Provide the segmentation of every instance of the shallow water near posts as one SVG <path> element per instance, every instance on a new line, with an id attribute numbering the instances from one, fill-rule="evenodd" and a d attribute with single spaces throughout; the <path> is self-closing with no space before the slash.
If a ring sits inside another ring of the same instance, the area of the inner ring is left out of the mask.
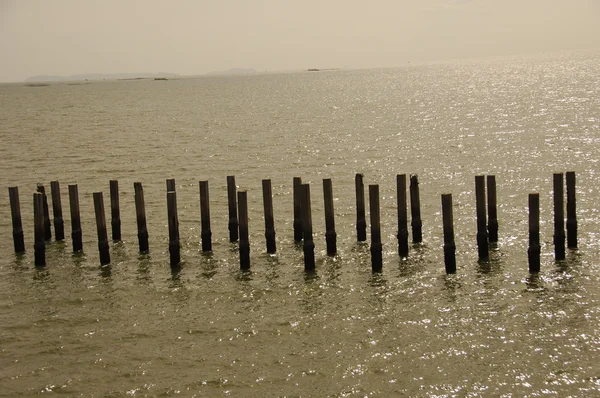
<path id="1" fill-rule="evenodd" d="M 0 85 L 0 185 L 5 189 L 0 214 L 0 396 L 30 396 L 52 391 L 71 396 L 308 396 L 592 396 L 600 392 L 600 273 L 598 161 L 600 154 L 600 53 L 591 51 L 479 60 L 378 70 L 351 70 L 155 80 L 103 81 L 81 84 L 52 83 L 48 86 Z M 33 194 L 39 181 L 49 188 L 52 179 L 60 182 L 67 240 L 47 244 L 45 268 L 33 266 Z M 554 261 L 552 197 L 552 173 L 576 171 L 579 250 L 567 250 L 565 261 Z M 372 273 L 369 243 L 356 243 L 354 175 L 363 172 L 365 184 L 379 184 L 383 272 Z M 419 174 L 423 243 L 410 246 L 408 258 L 398 258 L 396 180 L 398 173 Z M 498 195 L 499 243 L 491 247 L 489 262 L 478 262 L 476 239 L 475 175 L 496 175 Z M 110 243 L 111 264 L 100 267 L 92 193 L 103 190 L 110 225 L 109 179 L 119 180 L 123 241 Z M 227 175 L 235 175 L 238 190 L 247 190 L 251 271 L 241 273 L 237 244 L 228 243 Z M 293 183 L 295 175 L 310 183 L 316 271 L 305 274 L 302 247 L 293 240 Z M 528 274 L 528 193 L 540 193 L 541 273 Z M 169 266 L 166 178 L 175 178 L 182 262 L 176 271 Z M 444 272 L 441 193 L 453 193 L 457 274 Z M 322 179 L 332 178 L 338 256 L 326 256 Z M 84 253 L 72 254 L 67 184 L 79 184 Z M 144 184 L 150 254 L 138 254 L 133 182 Z M 14 255 L 8 187 L 18 185 L 27 252 Z M 277 254 L 266 254 L 261 180 L 271 178 Z M 212 239 L 212 253 L 201 253 L 199 180 L 209 180 Z"/>

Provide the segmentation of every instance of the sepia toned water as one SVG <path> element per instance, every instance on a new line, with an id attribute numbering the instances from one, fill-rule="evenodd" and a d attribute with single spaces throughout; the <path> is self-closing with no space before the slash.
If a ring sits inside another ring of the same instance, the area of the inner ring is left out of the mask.
<path id="1" fill-rule="evenodd" d="M 370 70 L 349 70 L 220 77 L 63 83 L 32 87 L 21 84 L 0 84 L 0 188 L 4 190 L 0 207 L 0 397 L 54 394 L 88 397 L 169 396 L 297 396 L 373 396 L 476 397 L 595 396 L 600 394 L 600 175 L 600 52 L 587 51 Z M 48 187 L 51 180 L 60 180 L 67 240 L 47 245 L 47 267 L 33 266 L 33 193 L 39 181 Z M 554 261 L 552 197 L 552 172 L 576 171 L 579 250 L 568 250 L 566 261 Z M 380 184 L 383 248 L 383 273 L 371 273 L 369 244 L 356 244 L 354 174 L 365 174 L 365 184 Z M 417 173 L 420 180 L 424 244 L 411 246 L 408 259 L 397 257 L 395 175 Z M 477 262 L 474 175 L 495 174 L 498 186 L 500 240 L 486 263 Z M 107 210 L 109 179 L 120 180 L 123 242 L 111 243 L 111 265 L 99 266 L 92 193 L 103 190 Z M 304 272 L 302 247 L 293 244 L 292 179 L 296 175 L 311 184 L 317 267 L 313 275 Z M 235 175 L 238 188 L 248 190 L 252 271 L 240 273 L 237 245 L 228 243 L 226 175 Z M 183 263 L 178 273 L 169 268 L 165 178 L 176 178 Z M 541 206 L 542 273 L 529 276 L 527 265 L 527 196 L 539 191 Z M 440 193 L 453 193 L 458 272 L 454 275 L 444 274 Z M 322 178 L 333 178 L 339 255 L 325 256 Z M 201 254 L 198 180 L 210 181 L 213 253 Z M 85 253 L 72 255 L 67 184 L 79 185 Z M 272 179 L 278 254 L 266 255 L 261 179 Z M 138 255 L 133 182 L 144 184 L 151 253 Z M 14 255 L 8 186 L 19 186 L 27 252 Z"/>

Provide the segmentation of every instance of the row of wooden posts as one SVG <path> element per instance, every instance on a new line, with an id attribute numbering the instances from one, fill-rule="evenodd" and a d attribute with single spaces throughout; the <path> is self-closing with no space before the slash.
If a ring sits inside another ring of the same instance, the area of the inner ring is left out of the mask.
<path id="1" fill-rule="evenodd" d="M 498 242 L 498 228 L 495 175 L 475 176 L 478 258 L 482 261 L 488 260 L 489 244 Z M 315 261 L 312 225 L 310 184 L 303 184 L 300 177 L 293 177 L 294 240 L 303 244 L 305 271 L 312 271 L 315 267 Z M 237 191 L 234 176 L 227 176 L 229 223 L 229 242 L 239 242 L 240 267 L 244 270 L 250 269 L 250 252 L 248 220 L 247 191 Z M 37 192 L 33 193 L 34 213 L 34 260 L 36 267 L 45 265 L 45 247 L 52 235 L 48 202 L 44 186 L 38 183 Z M 554 173 L 553 178 L 554 204 L 554 243 L 556 260 L 564 260 L 565 253 L 564 173 Z M 372 270 L 377 272 L 382 270 L 382 248 L 380 222 L 379 184 L 368 185 L 369 198 L 371 243 L 370 247 Z M 175 268 L 180 262 L 180 242 L 175 179 L 166 179 L 170 264 Z M 529 271 L 535 273 L 540 271 L 540 230 L 539 193 L 530 193 L 529 198 L 529 242 L 528 255 Z M 447 273 L 456 273 L 452 194 L 441 194 L 443 226 L 445 268 Z M 398 255 L 403 258 L 409 256 L 406 174 L 398 174 L 397 179 L 398 241 Z M 323 179 L 323 184 L 327 255 L 334 256 L 337 252 L 337 236 L 335 230 L 332 179 Z M 110 263 L 109 243 L 102 192 L 94 192 L 93 197 L 96 220 L 101 265 Z M 566 172 L 567 198 L 567 243 L 569 248 L 577 248 L 577 236 L 575 172 Z M 262 180 L 266 245 L 268 253 L 276 253 L 276 246 L 271 181 L 267 179 Z M 203 253 L 212 251 L 212 234 L 211 230 L 208 181 L 199 181 L 201 217 L 201 244 Z M 135 182 L 134 187 L 139 249 L 140 253 L 148 253 L 149 248 L 143 188 L 141 182 Z M 422 227 L 418 175 L 410 175 L 411 230 L 414 244 L 422 242 Z M 78 252 L 83 250 L 79 205 L 78 186 L 74 184 L 68 186 L 71 218 L 73 250 Z M 15 253 L 25 252 L 18 188 L 9 186 Z M 364 182 L 362 174 L 355 174 L 357 241 L 367 241 Z M 110 180 L 110 191 L 112 240 L 121 241 L 121 228 L 118 181 Z M 64 240 L 64 226 L 59 182 L 51 181 L 51 190 L 55 236 L 56 240 Z"/>

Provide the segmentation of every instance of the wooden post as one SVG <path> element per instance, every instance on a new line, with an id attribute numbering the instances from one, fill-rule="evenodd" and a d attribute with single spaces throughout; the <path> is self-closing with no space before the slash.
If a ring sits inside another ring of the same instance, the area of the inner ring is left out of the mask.
<path id="1" fill-rule="evenodd" d="M 211 239 L 212 235 L 210 221 L 209 191 L 208 181 L 200 181 L 199 184 L 200 199 L 201 215 L 201 230 L 202 252 L 208 252 L 212 251 L 212 244 Z"/>
<path id="2" fill-rule="evenodd" d="M 303 230 L 302 211 L 302 205 L 301 207 L 302 197 L 302 190 L 301 186 L 302 182 L 300 177 L 293 177 L 293 210 L 294 218 L 293 222 L 294 236 L 294 240 L 296 243 L 301 242 L 303 238 L 302 234 Z"/>
<path id="3" fill-rule="evenodd" d="M 397 206 L 398 228 L 398 233 L 397 237 L 398 241 L 398 251 L 400 258 L 407 258 L 409 253 L 408 238 L 407 200 L 406 189 L 406 174 L 397 174 Z"/>
<path id="4" fill-rule="evenodd" d="M 578 246 L 577 230 L 576 207 L 576 176 L 574 171 L 566 172 L 567 198 L 567 242 L 568 248 L 572 249 L 576 249 Z"/>
<path id="5" fill-rule="evenodd" d="M 414 243 L 422 243 L 422 225 L 420 207 L 420 201 L 419 186 L 418 177 L 415 173 L 410 176 L 410 189 L 411 211 L 411 225 L 413 240 Z"/>
<path id="6" fill-rule="evenodd" d="M 176 183 L 174 178 L 170 178 L 172 179 L 166 179 L 166 185 L 167 193 L 170 192 L 176 192 Z"/>
<path id="7" fill-rule="evenodd" d="M 355 177 L 356 203 L 356 208 L 357 220 L 356 224 L 357 236 L 357 241 L 360 242 L 366 241 L 367 237 L 366 232 L 366 226 L 365 203 L 363 175 L 364 174 L 357 173 Z"/>
<path id="8" fill-rule="evenodd" d="M 13 231 L 13 237 L 15 253 L 21 253 L 25 251 L 24 236 L 22 225 L 18 187 L 9 187 L 9 195 L 11 210 L 12 221 Z"/>
<path id="9" fill-rule="evenodd" d="M 45 266 L 46 263 L 45 258 L 45 228 L 44 205 L 44 194 L 40 192 L 33 193 L 34 215 L 34 264 L 37 266 Z"/>
<path id="10" fill-rule="evenodd" d="M 142 184 L 141 182 L 134 182 L 135 199 L 136 215 L 138 230 L 138 237 L 139 249 L 140 253 L 148 253 L 149 249 L 149 245 L 148 240 L 149 236 L 147 228 L 144 196 Z"/>
<path id="11" fill-rule="evenodd" d="M 265 233 L 267 252 L 268 253 L 272 254 L 276 252 L 276 244 L 275 235 L 274 218 L 273 207 L 271 179 L 262 179 L 263 201 L 264 208 L 265 228 Z"/>
<path id="12" fill-rule="evenodd" d="M 334 208 L 332 186 L 332 179 L 323 179 L 324 204 L 325 220 L 325 224 L 326 230 L 325 235 L 326 239 L 327 253 L 330 256 L 334 256 L 337 252 L 337 235 L 335 230 L 334 213 Z"/>
<path id="13" fill-rule="evenodd" d="M 540 272 L 540 256 L 541 252 L 540 243 L 540 220 L 539 193 L 531 193 L 529 196 L 529 244 L 528 253 L 529 273 L 536 273 Z"/>
<path id="14" fill-rule="evenodd" d="M 79 252 L 83 250 L 82 239 L 82 232 L 80 218 L 80 213 L 78 193 L 78 187 L 75 183 L 74 185 L 68 185 L 69 193 L 70 210 L 71 218 L 73 252 Z"/>
<path id="15" fill-rule="evenodd" d="M 563 173 L 553 173 L 553 188 L 554 210 L 554 234 L 553 241 L 555 248 L 555 260 L 565 260 L 565 222 L 564 220 L 565 216 L 564 209 L 564 177 Z"/>
<path id="16" fill-rule="evenodd" d="M 239 191 L 237 194 L 237 198 L 239 213 L 239 242 L 240 264 L 241 270 L 250 270 L 250 252 L 249 233 L 248 218 L 247 195 L 247 191 Z"/>
<path id="17" fill-rule="evenodd" d="M 494 243 L 498 242 L 498 232 L 499 226 L 497 216 L 497 201 L 496 180 L 494 175 L 487 175 L 487 194 L 488 216 L 488 234 L 489 242 Z"/>
<path id="18" fill-rule="evenodd" d="M 51 225 L 48 205 L 47 196 L 45 192 L 45 188 L 40 182 L 37 186 L 37 191 L 43 194 L 43 204 L 44 224 L 44 228 L 45 240 L 47 241 L 51 240 L 52 233 L 51 232 Z"/>
<path id="19" fill-rule="evenodd" d="M 108 241 L 107 229 L 103 199 L 103 195 L 102 192 L 94 192 L 93 197 L 95 212 L 97 228 L 98 240 L 98 245 L 100 256 L 100 261 L 101 265 L 109 264 L 110 262 L 109 246 Z"/>
<path id="20" fill-rule="evenodd" d="M 237 190 L 235 180 L 235 176 L 227 176 L 228 202 L 229 218 L 228 229 L 229 227 L 230 242 L 237 242 L 239 237 L 238 235 L 239 233 L 238 229 L 239 225 L 238 220 L 238 209 L 236 200 L 236 192 Z"/>
<path id="21" fill-rule="evenodd" d="M 456 273 L 456 259 L 455 257 L 456 247 L 454 239 L 453 212 L 452 194 L 442 194 L 441 196 L 444 240 L 444 253 L 445 269 L 447 274 Z"/>
<path id="22" fill-rule="evenodd" d="M 371 235 L 371 245 L 370 249 L 371 253 L 372 267 L 373 272 L 382 272 L 382 245 L 381 240 L 380 217 L 379 185 L 369 185 L 369 201 L 370 213 Z"/>
<path id="23" fill-rule="evenodd" d="M 485 182 L 484 175 L 475 176 L 476 200 L 477 235 L 477 241 L 479 260 L 485 261 L 489 258 L 488 238 L 486 222 L 486 213 Z"/>
<path id="24" fill-rule="evenodd" d="M 60 186 L 58 181 L 51 181 L 51 191 L 53 212 L 54 224 L 55 236 L 55 240 L 58 241 L 64 240 L 64 222 L 62 212 L 62 207 L 60 191 Z"/>
<path id="25" fill-rule="evenodd" d="M 176 192 L 170 190 L 167 194 L 168 220 L 169 234 L 169 246 L 170 262 L 170 266 L 173 267 L 177 266 L 180 262 L 180 244 L 178 224 Z"/>
<path id="26" fill-rule="evenodd" d="M 310 184 L 301 184 L 301 207 L 302 211 L 303 245 L 305 271 L 314 271 L 315 267 L 314 243 L 313 238 L 310 192 Z"/>
<path id="27" fill-rule="evenodd" d="M 120 214 L 119 197 L 118 180 L 110 180 L 110 189 L 111 211 L 111 221 L 112 237 L 113 241 L 121 241 L 121 225 Z"/>

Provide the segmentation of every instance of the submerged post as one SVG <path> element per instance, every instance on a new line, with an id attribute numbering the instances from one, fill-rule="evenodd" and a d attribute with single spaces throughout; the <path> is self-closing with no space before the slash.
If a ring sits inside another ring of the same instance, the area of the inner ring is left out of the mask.
<path id="1" fill-rule="evenodd" d="M 484 176 L 475 176 L 476 206 L 477 232 L 478 259 L 484 261 L 488 259 L 489 254 L 488 241 L 488 237 L 486 223 L 485 187 L 485 183 Z"/>
<path id="2" fill-rule="evenodd" d="M 303 237 L 302 234 L 303 227 L 302 216 L 302 207 L 301 203 L 302 199 L 302 190 L 301 186 L 302 182 L 300 177 L 293 177 L 293 210 L 294 218 L 293 222 L 294 238 L 295 243 L 301 242 Z"/>
<path id="3" fill-rule="evenodd" d="M 34 215 L 34 264 L 37 266 L 45 266 L 46 263 L 45 258 L 45 230 L 44 203 L 44 195 L 40 192 L 33 193 Z"/>
<path id="4" fill-rule="evenodd" d="M 494 243 L 498 242 L 498 232 L 499 226 L 497 216 L 497 201 L 496 180 L 494 175 L 487 175 L 487 193 L 488 215 L 488 238 L 490 243 Z"/>
<path id="5" fill-rule="evenodd" d="M 325 224 L 326 230 L 325 234 L 327 250 L 327 254 L 330 256 L 334 256 L 337 252 L 337 235 L 335 230 L 334 211 L 333 195 L 332 186 L 332 179 L 323 179 L 324 204 L 325 220 Z"/>
<path id="6" fill-rule="evenodd" d="M 168 191 L 167 194 L 168 219 L 169 235 L 169 246 L 170 262 L 170 266 L 173 267 L 177 266 L 180 262 L 180 244 L 178 224 L 176 192 L 172 191 Z"/>
<path id="7" fill-rule="evenodd" d="M 79 252 L 83 250 L 82 241 L 82 232 L 80 218 L 80 212 L 78 192 L 78 186 L 76 184 L 68 185 L 69 193 L 70 210 L 71 218 L 73 252 Z"/>
<path id="8" fill-rule="evenodd" d="M 528 253 L 529 273 L 536 273 L 540 272 L 540 256 L 541 252 L 540 243 L 540 221 L 539 217 L 540 213 L 539 200 L 539 193 L 531 193 L 529 196 L 529 244 Z"/>
<path id="9" fill-rule="evenodd" d="M 563 173 L 554 173 L 553 176 L 554 222 L 554 234 L 553 241 L 555 248 L 555 258 L 557 261 L 565 259 L 565 224 L 564 220 L 565 216 L 564 211 L 564 186 Z"/>
<path id="10" fill-rule="evenodd" d="M 13 237 L 15 253 L 21 253 L 25 251 L 24 235 L 22 226 L 22 222 L 18 189 L 18 187 L 9 187 L 9 195 L 11 210 L 12 221 L 13 231 Z"/>
<path id="11" fill-rule="evenodd" d="M 212 244 L 211 240 L 212 236 L 210 221 L 209 191 L 208 181 L 200 181 L 199 184 L 200 199 L 201 215 L 201 230 L 202 252 L 208 252 L 212 251 Z"/>
<path id="12" fill-rule="evenodd" d="M 147 253 L 149 250 L 149 245 L 148 240 L 149 236 L 147 228 L 144 196 L 142 184 L 141 182 L 134 182 L 134 191 L 136 212 L 136 216 L 138 231 L 138 239 L 139 249 L 140 253 Z"/>
<path id="13" fill-rule="evenodd" d="M 52 233 L 51 232 L 51 225 L 48 205 L 47 196 L 45 192 L 45 187 L 41 183 L 37 183 L 37 191 L 41 193 L 43 198 L 43 205 L 44 227 L 44 239 L 47 241 L 51 240 Z"/>
<path id="14" fill-rule="evenodd" d="M 380 217 L 379 185 L 369 185 L 369 201 L 370 213 L 371 235 L 371 245 L 370 249 L 371 253 L 372 269 L 373 272 L 380 272 L 382 269 L 382 245 L 381 240 Z"/>
<path id="15" fill-rule="evenodd" d="M 58 181 L 51 181 L 51 190 L 54 224 L 55 236 L 55 240 L 59 241 L 64 240 L 64 222 L 62 212 L 62 207 L 60 191 L 60 186 Z"/>
<path id="16" fill-rule="evenodd" d="M 107 229 L 103 199 L 103 196 L 102 192 L 94 192 L 93 197 L 95 212 L 97 228 L 98 240 L 98 245 L 100 257 L 100 261 L 101 265 L 109 264 L 110 262 L 109 246 L 108 241 Z"/>
<path id="17" fill-rule="evenodd" d="M 360 242 L 366 241 L 367 238 L 366 233 L 366 225 L 365 204 L 364 189 L 363 174 L 357 173 L 355 177 L 356 203 L 356 208 L 357 220 L 356 224 L 357 236 L 357 241 Z"/>
<path id="18" fill-rule="evenodd" d="M 118 180 L 109 180 L 110 190 L 111 212 L 111 221 L 112 237 L 113 241 L 121 241 L 121 225 L 120 214 L 119 197 Z"/>
<path id="19" fill-rule="evenodd" d="M 452 194 L 441 194 L 443 225 L 444 245 L 443 247 L 444 253 L 445 269 L 447 274 L 456 273 L 456 259 L 455 257 L 456 247 L 454 239 L 453 216 Z"/>
<path id="20" fill-rule="evenodd" d="M 263 179 L 262 181 L 263 201 L 265 225 L 265 235 L 266 241 L 267 253 L 272 254 L 276 252 L 276 246 L 275 233 L 274 220 L 273 205 L 271 179 Z"/>
<path id="21" fill-rule="evenodd" d="M 230 242 L 237 242 L 239 237 L 238 235 L 239 233 L 238 229 L 239 225 L 238 220 L 238 211 L 236 193 L 237 190 L 235 180 L 235 176 L 227 176 L 228 203 L 229 220 L 228 225 L 230 240 Z"/>
<path id="22" fill-rule="evenodd" d="M 302 211 L 303 245 L 305 271 L 314 271 L 315 267 L 314 243 L 313 238 L 310 192 L 310 184 L 301 184 L 301 207 Z"/>
<path id="23" fill-rule="evenodd" d="M 568 248 L 573 249 L 578 247 L 577 229 L 576 208 L 576 176 L 574 171 L 566 172 L 567 198 L 567 242 Z"/>
<path id="24" fill-rule="evenodd" d="M 247 191 L 237 191 L 237 197 L 239 213 L 239 243 L 240 265 L 241 270 L 250 270 L 250 250 L 249 235 L 248 218 L 247 195 Z"/>
<path id="25" fill-rule="evenodd" d="M 420 207 L 420 198 L 418 177 L 415 173 L 410 176 L 410 189 L 411 211 L 411 224 L 413 240 L 414 243 L 422 243 L 422 225 Z"/>
<path id="26" fill-rule="evenodd" d="M 398 233 L 397 237 L 398 241 L 398 251 L 400 258 L 407 258 L 409 253 L 408 238 L 407 200 L 406 189 L 406 174 L 399 174 L 396 176 L 397 188 L 397 207 L 398 229 Z"/>

